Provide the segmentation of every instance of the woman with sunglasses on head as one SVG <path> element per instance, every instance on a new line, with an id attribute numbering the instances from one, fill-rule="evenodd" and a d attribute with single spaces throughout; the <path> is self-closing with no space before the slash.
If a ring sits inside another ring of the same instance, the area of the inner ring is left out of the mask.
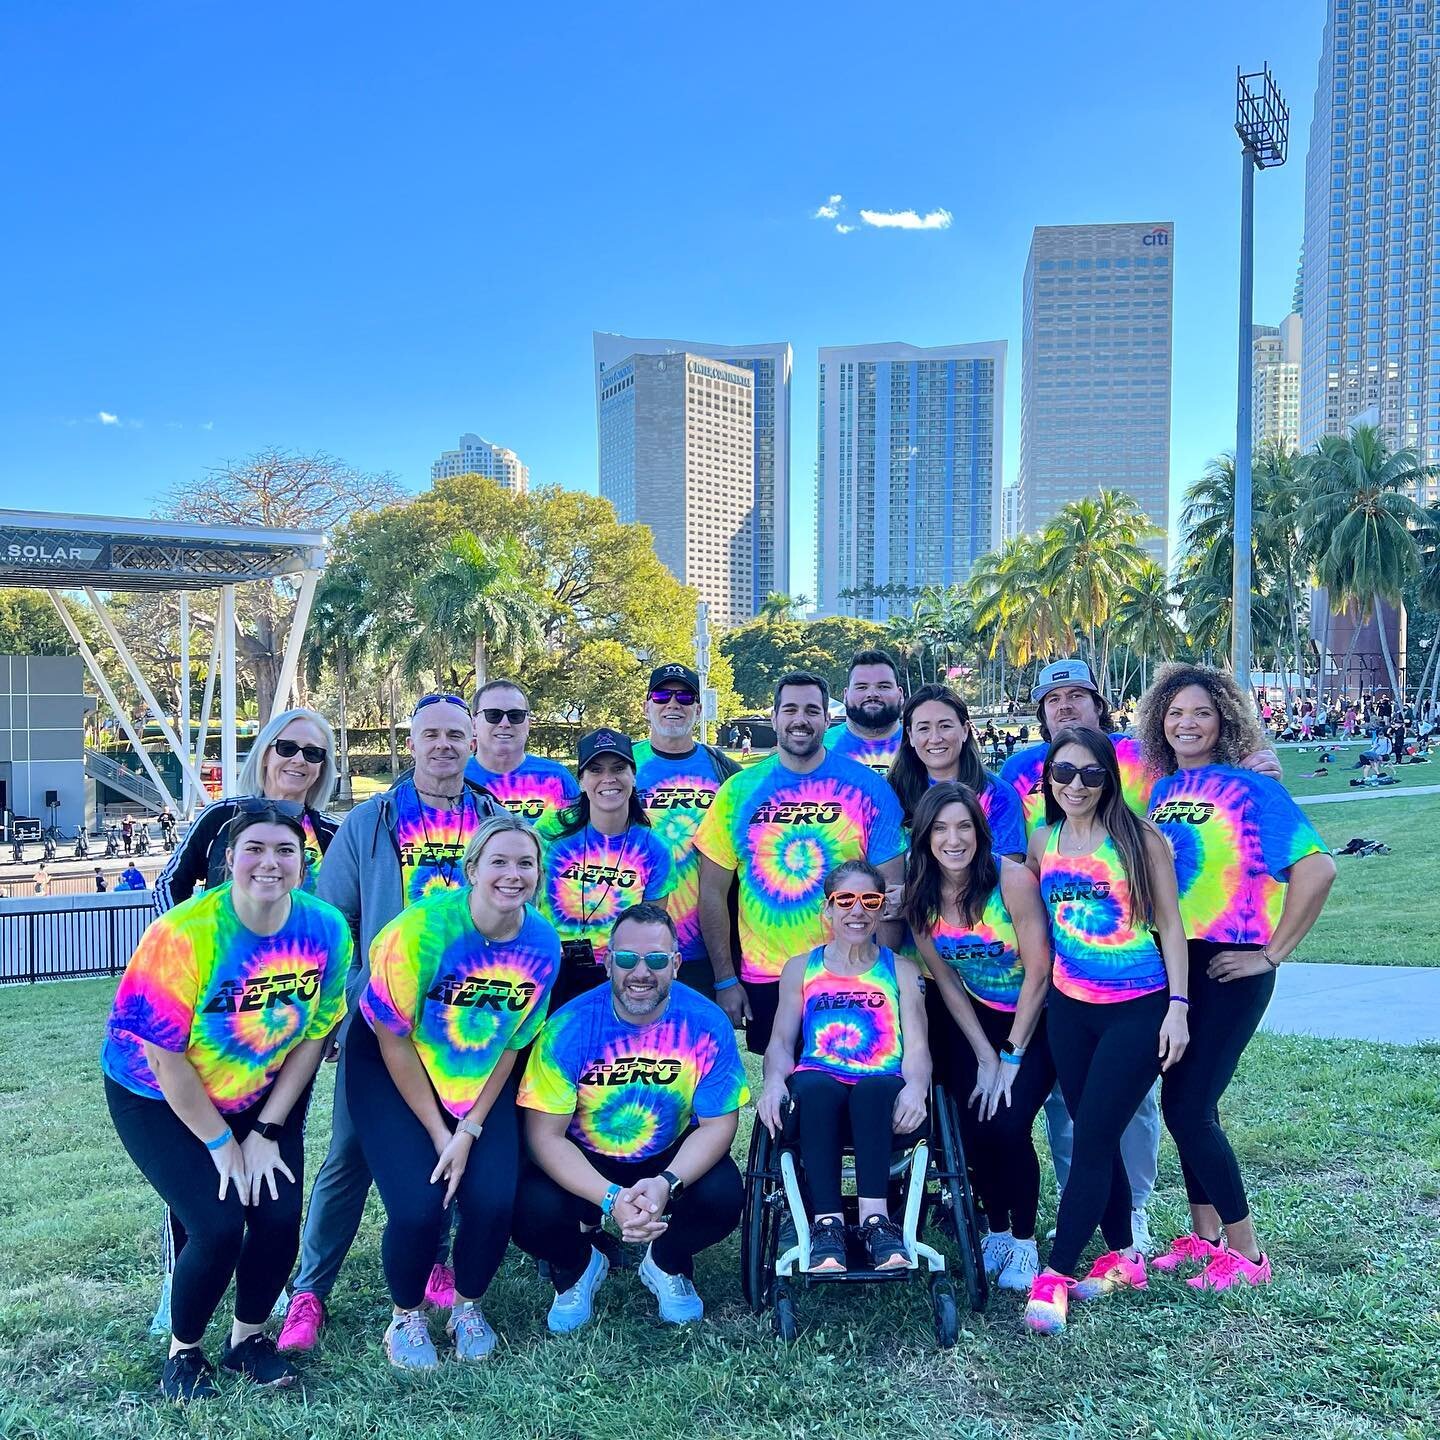
<path id="1" fill-rule="evenodd" d="M 973 790 L 944 781 L 927 791 L 915 811 L 902 910 L 931 979 L 926 995 L 930 1047 L 938 1078 L 958 1101 L 966 1097 L 961 1113 L 962 1138 L 989 1226 L 983 1245 L 986 1270 L 1003 1288 L 1027 1293 L 1039 1267 L 1035 1235 L 1041 1176 L 1032 1138 L 1032 1125 L 1054 1084 L 1055 1072 L 1046 1034 L 1045 1003 L 1051 972 L 1050 935 L 1037 881 L 1026 866 L 993 854 L 989 823 Z"/>
<path id="2" fill-rule="evenodd" d="M 1335 864 L 1318 833 L 1280 783 L 1240 767 L 1239 761 L 1259 743 L 1260 731 L 1246 698 L 1230 676 L 1205 667 L 1173 663 L 1162 668 L 1138 706 L 1137 731 L 1146 762 L 1161 778 L 1152 792 L 1150 818 L 1173 848 L 1179 887 L 1179 910 L 1188 941 L 1190 970 L 1190 1044 L 1181 1063 L 1166 1073 L 1162 1086 L 1162 1112 L 1178 1150 L 1191 1212 L 1191 1230 L 1152 1263 L 1161 1272 L 1204 1266 L 1188 1283 L 1198 1289 L 1269 1283 L 1272 1267 L 1258 1245 L 1238 1162 L 1219 1122 L 1218 1105 L 1274 992 L 1276 969 L 1296 948 L 1318 918 L 1335 877 Z"/>
<path id="3" fill-rule="evenodd" d="M 164 913 L 194 895 L 199 888 L 213 889 L 227 880 L 227 828 L 243 798 L 262 797 L 289 805 L 305 831 L 304 865 L 300 887 L 313 895 L 321 862 L 338 825 L 323 809 L 333 794 L 337 777 L 334 734 L 327 720 L 316 711 L 301 707 L 277 713 L 258 733 L 242 767 L 235 796 L 211 801 L 200 810 L 153 887 L 153 903 L 157 913 Z M 167 1216 L 163 1230 L 161 1296 L 150 1329 L 160 1335 L 170 1330 L 170 1286 L 175 1257 L 184 1246 L 185 1235 L 172 1216 Z"/>
<path id="4" fill-rule="evenodd" d="M 541 1028 L 560 963 L 560 943 L 554 927 L 531 906 L 541 872 L 541 843 L 528 823 L 507 814 L 486 819 L 470 840 L 463 859 L 464 889 L 441 889 L 404 910 L 379 933 L 371 949 L 369 980 L 348 1038 L 347 1096 L 359 1140 L 388 1214 L 381 1253 L 394 1311 L 384 1338 L 387 1357 L 399 1369 L 432 1369 L 439 1363 L 421 1305 L 451 1202 L 459 1214 L 453 1245 L 454 1299 L 446 1328 L 459 1360 L 483 1360 L 497 1339 L 478 1305 L 502 1260 L 510 1232 L 519 1150 L 512 1072 L 517 1058 Z"/>
<path id="5" fill-rule="evenodd" d="M 909 824 L 928 788 L 943 782 L 959 782 L 978 797 L 994 841 L 994 853 L 1023 861 L 1026 845 L 1023 807 L 1014 788 L 985 769 L 967 704 L 952 688 L 929 683 L 916 690 L 903 707 L 901 717 L 901 740 L 888 776 Z"/>
<path id="6" fill-rule="evenodd" d="M 1188 1042 L 1187 951 L 1177 903 L 1175 866 L 1168 846 L 1156 827 L 1135 815 L 1125 802 L 1116 751 L 1105 733 L 1086 727 L 1066 727 L 1052 737 L 1044 764 L 1045 823 L 1031 837 L 1028 863 L 1039 877 L 1042 900 L 1049 912 L 1054 955 L 1047 1021 L 1048 1037 L 1062 1093 L 1075 1125 L 1070 1175 L 1061 1195 L 1055 1238 L 1046 1268 L 1033 1280 L 1024 1320 L 1036 1332 L 1055 1333 L 1065 1328 L 1070 1295 L 1086 1300 L 1148 1283 L 1144 1258 L 1133 1243 L 1131 1186 L 1120 1151 L 1121 1134 L 1158 1075 L 1178 1063 Z M 1074 1272 L 1098 1225 L 1108 1247 L 1082 1279 Z"/>
<path id="7" fill-rule="evenodd" d="M 793 1099 L 797 1107 L 799 1144 L 813 1201 L 810 1271 L 822 1272 L 848 1269 L 840 1186 L 842 1149 L 847 1129 L 854 1147 L 858 1211 L 857 1239 L 874 1269 L 896 1268 L 909 1264 L 901 1228 L 889 1217 L 888 1200 L 892 1137 L 915 1131 L 925 1119 L 931 1068 L 919 967 L 873 939 L 885 905 L 885 881 L 877 869 L 864 861 L 848 861 L 832 869 L 824 879 L 824 920 L 831 937 L 825 944 L 789 960 L 781 972 L 775 1024 L 764 1060 L 764 1084 L 756 1113 L 773 1135 L 779 1134 L 784 1106 Z"/>
<path id="8" fill-rule="evenodd" d="M 345 980 L 354 946 L 341 913 L 300 890 L 306 832 L 290 806 L 253 797 L 236 803 L 225 839 L 230 881 L 208 889 L 151 922 L 126 969 L 112 1007 L 101 1057 L 107 1106 L 127 1152 L 171 1209 L 188 1238 L 173 1267 L 171 1345 L 160 1388 L 168 1399 L 183 1402 L 215 1395 L 212 1367 L 201 1349 L 206 1327 L 234 1276 L 236 1308 L 222 1365 L 267 1387 L 289 1385 L 297 1374 L 262 1331 L 298 1250 L 303 1184 L 303 1124 L 312 1082 L 328 1036 L 343 1012 Z"/>

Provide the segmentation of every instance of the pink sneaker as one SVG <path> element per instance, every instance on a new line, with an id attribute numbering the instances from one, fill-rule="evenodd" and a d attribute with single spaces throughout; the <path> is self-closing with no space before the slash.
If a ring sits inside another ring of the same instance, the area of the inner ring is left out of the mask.
<path id="1" fill-rule="evenodd" d="M 1194 1265 L 1203 1265 L 1223 1253 L 1220 1245 L 1191 1232 L 1173 1239 L 1167 1251 L 1151 1260 L 1150 1267 L 1161 1272 L 1171 1272 Z"/>
<path id="2" fill-rule="evenodd" d="M 316 1345 L 325 1320 L 324 1303 L 313 1292 L 299 1291 L 292 1295 L 276 1345 L 279 1351 L 311 1351 Z"/>
<path id="3" fill-rule="evenodd" d="M 1240 1253 L 1225 1249 L 1211 1260 L 1202 1273 L 1186 1282 L 1191 1288 L 1225 1290 L 1241 1283 L 1256 1286 L 1270 1283 L 1272 1278 L 1271 1266 L 1267 1255 L 1262 1254 L 1258 1262 L 1252 1262 Z"/>
<path id="4" fill-rule="evenodd" d="M 453 1307 L 455 1300 L 455 1280 L 453 1268 L 438 1263 L 433 1266 L 428 1279 L 424 1297 L 425 1302 L 437 1309 L 447 1309 Z"/>
<path id="5" fill-rule="evenodd" d="M 1042 1272 L 1032 1280 L 1023 1319 L 1026 1326 L 1038 1334 L 1058 1334 L 1066 1329 L 1069 1291 L 1077 1283 L 1068 1276 Z"/>
<path id="6" fill-rule="evenodd" d="M 1077 1299 L 1088 1300 L 1101 1297 L 1121 1288 L 1143 1289 L 1149 1284 L 1144 1257 L 1132 1260 L 1118 1252 L 1107 1252 L 1097 1259 L 1086 1277 L 1075 1283 L 1075 1295 Z"/>

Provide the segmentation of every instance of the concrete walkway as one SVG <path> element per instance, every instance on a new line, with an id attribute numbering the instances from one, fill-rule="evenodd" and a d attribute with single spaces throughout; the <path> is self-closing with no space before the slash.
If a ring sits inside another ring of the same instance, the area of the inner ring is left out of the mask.
<path id="1" fill-rule="evenodd" d="M 1368 1040 L 1396 1044 L 1411 1044 L 1440 1039 L 1440 967 L 1377 966 L 1286 962 L 1279 969 L 1274 996 L 1261 1028 L 1274 1033 Z"/>
<path id="2" fill-rule="evenodd" d="M 1305 806 L 1361 800 L 1373 800 L 1428 795 L 1440 793 L 1440 784 L 1421 786 L 1358 787 L 1337 793 L 1293 797 L 1298 805 Z"/>

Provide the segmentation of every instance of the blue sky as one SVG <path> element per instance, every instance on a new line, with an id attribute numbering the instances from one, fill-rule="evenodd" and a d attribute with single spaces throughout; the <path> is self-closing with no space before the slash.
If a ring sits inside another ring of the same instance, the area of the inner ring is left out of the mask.
<path id="1" fill-rule="evenodd" d="M 1034 224 L 1175 220 L 1174 491 L 1234 437 L 1239 154 L 1232 128 L 1234 65 L 1270 61 L 1292 106 L 1291 164 L 1257 178 L 1256 319 L 1275 323 L 1288 310 L 1302 228 L 1303 172 L 1325 6 L 1317 0 L 1182 5 L 1025 3 L 522 6 L 468 4 L 48 3 L 6 6 L 3 51 L 5 345 L 0 363 L 0 505 L 142 515 L 166 486 L 264 446 L 326 451 L 423 489 L 433 457 L 470 429 L 519 450 L 537 482 L 596 488 L 591 330 L 793 344 L 794 590 L 812 590 L 816 348 L 824 343 L 1009 341 L 1005 474 L 1017 470 L 1022 271 Z M 835 193 L 855 211 L 950 211 L 948 229 L 837 229 L 813 212 Z"/>

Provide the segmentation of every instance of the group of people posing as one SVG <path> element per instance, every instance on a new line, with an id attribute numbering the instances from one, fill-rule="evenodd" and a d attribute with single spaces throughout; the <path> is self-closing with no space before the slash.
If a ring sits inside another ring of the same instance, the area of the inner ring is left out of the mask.
<path id="1" fill-rule="evenodd" d="M 581 738 L 575 771 L 528 753 L 529 699 L 514 681 L 491 680 L 473 698 L 424 695 L 410 720 L 411 771 L 335 823 L 323 812 L 336 780 L 331 727 L 309 709 L 278 714 L 257 736 L 235 796 L 206 806 L 155 887 L 158 910 L 118 988 L 101 1057 L 107 1103 L 123 1145 L 166 1204 L 166 1287 L 156 1324 L 171 1334 L 161 1391 L 179 1401 L 215 1393 L 202 1338 L 233 1277 L 234 1315 L 221 1365 L 264 1385 L 293 1382 L 292 1354 L 314 1348 L 373 1181 L 387 1212 L 381 1258 L 393 1306 L 383 1345 L 396 1367 L 436 1367 L 435 1311 L 458 1360 L 482 1360 L 497 1342 L 480 1304 L 511 1240 L 536 1259 L 553 1290 L 547 1328 L 566 1334 L 591 1320 L 596 1292 L 631 1244 L 645 1247 L 636 1272 L 670 1324 L 702 1317 L 693 1259 L 739 1224 L 743 1184 L 730 1152 L 750 1090 L 735 1031 L 763 1062 L 757 1118 L 774 1130 L 792 1104 L 811 1203 L 811 1269 L 912 1264 L 887 1202 L 890 1145 L 926 1120 L 933 1074 L 962 1104 L 964 1145 L 985 1220 L 984 1265 L 1002 1287 L 1027 1294 L 1025 1322 L 1042 1333 L 1064 1328 L 1069 1301 L 1147 1284 L 1145 1205 L 1155 1181 L 1161 1113 L 1180 1153 L 1192 1222 L 1151 1264 L 1212 1289 L 1271 1278 L 1217 1106 L 1270 997 L 1276 970 L 1317 919 L 1335 872 L 1324 845 L 1286 792 L 1246 699 L 1222 672 L 1167 666 L 1140 703 L 1135 735 L 1120 734 L 1084 661 L 1047 665 L 1033 693 L 1042 740 L 987 772 L 964 699 L 940 684 L 904 695 L 891 657 L 863 650 L 849 666 L 843 726 L 830 727 L 826 680 L 795 671 L 775 687 L 775 753 L 743 768 L 698 739 L 700 678 L 684 663 L 661 664 L 650 677 L 644 742 L 604 728 Z M 302 1221 L 303 1125 L 317 1069 L 338 1058 L 330 1144 Z M 1035 1239 L 1041 1175 L 1031 1129 L 1043 1107 L 1061 1190 L 1053 1244 L 1042 1267 Z M 847 1236 L 840 1193 L 842 1146 L 854 1146 L 859 1226 Z M 292 1293 L 277 1344 L 263 1328 L 289 1280 Z M 1105 1253 L 1080 1268 L 1097 1228 Z"/>

